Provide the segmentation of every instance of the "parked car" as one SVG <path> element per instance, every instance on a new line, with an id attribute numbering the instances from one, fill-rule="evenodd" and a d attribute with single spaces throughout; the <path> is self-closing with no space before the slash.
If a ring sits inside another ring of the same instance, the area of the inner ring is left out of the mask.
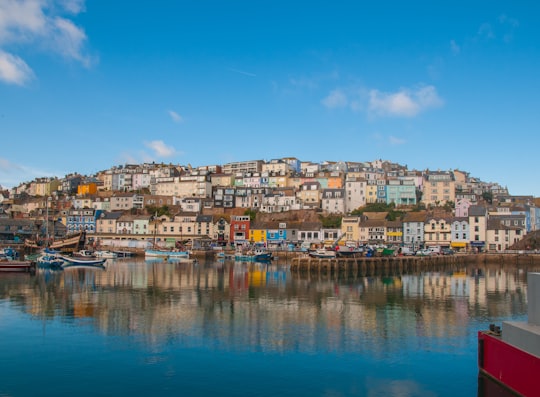
<path id="1" fill-rule="evenodd" d="M 455 251 L 449 248 L 442 248 L 441 253 L 443 255 L 452 255 L 456 252 Z"/>
<path id="2" fill-rule="evenodd" d="M 426 249 L 421 249 L 416 252 L 415 255 L 418 256 L 428 256 L 435 255 L 431 249 L 425 248 Z"/>

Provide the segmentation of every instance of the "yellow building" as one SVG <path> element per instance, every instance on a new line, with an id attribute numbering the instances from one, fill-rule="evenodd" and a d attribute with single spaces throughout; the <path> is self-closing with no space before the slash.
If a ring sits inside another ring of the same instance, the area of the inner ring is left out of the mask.
<path id="1" fill-rule="evenodd" d="M 36 196 L 50 196 L 54 192 L 58 191 L 58 189 L 61 184 L 59 180 L 57 179 L 44 178 L 40 178 L 33 182 L 34 194 Z"/>
<path id="2" fill-rule="evenodd" d="M 366 196 L 365 194 L 366 200 L 366 204 L 372 204 L 377 202 L 377 185 L 376 180 L 368 180 L 366 183 Z"/>
<path id="3" fill-rule="evenodd" d="M 352 241 L 357 242 L 361 241 L 360 234 L 360 217 L 354 216 L 346 216 L 342 218 L 341 228 L 341 232 L 344 237 L 344 241 Z"/>
<path id="4" fill-rule="evenodd" d="M 267 230 L 261 225 L 254 224 L 250 226 L 249 235 L 249 241 L 253 243 L 261 243 L 266 242 Z"/>
<path id="5" fill-rule="evenodd" d="M 80 195 L 86 195 L 97 194 L 97 184 L 93 182 L 89 182 L 91 183 L 82 184 L 78 186 L 77 190 L 77 194 Z"/>

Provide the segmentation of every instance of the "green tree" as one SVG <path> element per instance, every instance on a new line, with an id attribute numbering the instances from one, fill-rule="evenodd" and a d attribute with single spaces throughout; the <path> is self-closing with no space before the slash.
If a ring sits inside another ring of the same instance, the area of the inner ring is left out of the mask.
<path id="1" fill-rule="evenodd" d="M 323 227 L 328 228 L 341 228 L 342 217 L 338 215 L 329 215 L 325 216 L 319 215 L 319 218 L 321 222 Z"/>
<path id="2" fill-rule="evenodd" d="M 487 203 L 492 204 L 493 202 L 493 193 L 489 191 L 486 191 L 482 193 L 482 197 Z"/>
<path id="3" fill-rule="evenodd" d="M 146 205 L 145 208 L 146 212 L 150 215 L 156 216 L 159 217 L 163 215 L 170 216 L 171 216 L 169 206 L 165 205 L 159 207 L 151 205 Z"/>
<path id="4" fill-rule="evenodd" d="M 244 215 L 249 216 L 251 221 L 253 222 L 256 218 L 257 212 L 255 210 L 251 209 L 246 209 L 244 213 Z"/>

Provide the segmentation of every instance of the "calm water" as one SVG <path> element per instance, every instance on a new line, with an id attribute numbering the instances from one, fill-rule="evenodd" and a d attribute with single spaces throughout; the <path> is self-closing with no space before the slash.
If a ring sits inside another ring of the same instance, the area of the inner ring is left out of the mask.
<path id="1" fill-rule="evenodd" d="M 230 263 L 179 264 L 123 259 L 108 262 L 105 269 L 72 268 L 62 271 L 37 270 L 36 274 L 0 274 L 0 396 L 268 396 L 383 396 L 398 397 L 421 396 L 484 396 L 485 385 L 479 386 L 477 363 L 476 333 L 492 323 L 499 324 L 504 320 L 526 321 L 526 274 L 539 268 L 491 266 L 487 267 L 465 266 L 439 272 L 348 278 L 290 273 L 287 264 L 262 265 Z"/>

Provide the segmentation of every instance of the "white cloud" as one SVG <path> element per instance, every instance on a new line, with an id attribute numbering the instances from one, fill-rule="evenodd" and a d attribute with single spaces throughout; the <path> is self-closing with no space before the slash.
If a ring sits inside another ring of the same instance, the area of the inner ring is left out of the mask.
<path id="1" fill-rule="evenodd" d="M 163 141 L 159 140 L 149 142 L 145 142 L 145 146 L 153 150 L 155 155 L 158 157 L 169 157 L 175 154 L 176 150 L 171 146 L 167 146 Z"/>
<path id="2" fill-rule="evenodd" d="M 325 107 L 330 108 L 334 108 L 343 107 L 347 106 L 348 102 L 347 97 L 344 92 L 338 89 L 331 91 L 328 96 L 324 98 L 321 102 Z"/>
<path id="3" fill-rule="evenodd" d="M 30 67 L 20 58 L 14 55 L 4 52 L 0 48 L 0 81 L 3 81 L 9 84 L 24 85 L 34 77 L 34 74 Z"/>
<path id="4" fill-rule="evenodd" d="M 173 121 L 177 123 L 181 123 L 184 121 L 183 117 L 176 112 L 171 110 L 169 110 L 168 113 Z"/>
<path id="5" fill-rule="evenodd" d="M 78 14 L 84 11 L 85 11 L 85 0 L 59 0 L 59 2 L 63 8 L 67 11 L 72 13 L 73 14 Z"/>
<path id="6" fill-rule="evenodd" d="M 0 51 L 7 46 L 16 43 L 18 47 L 25 46 L 32 46 L 61 55 L 68 59 L 74 59 L 89 68 L 93 60 L 85 51 L 87 37 L 83 29 L 77 26 L 69 19 L 65 18 L 60 14 L 65 13 L 75 15 L 85 10 L 84 0 L 0 0 Z M 11 64 L 14 64 L 13 59 L 17 60 L 18 70 L 23 70 L 20 65 L 26 65 L 26 71 L 31 70 L 25 61 L 15 54 L 11 54 Z"/>
<path id="7" fill-rule="evenodd" d="M 369 112 L 378 116 L 391 116 L 412 117 L 429 108 L 438 107 L 444 103 L 437 93 L 435 87 L 431 86 L 424 86 L 416 90 L 403 89 L 394 93 L 384 93 L 377 90 L 371 90 L 369 93 Z"/>

